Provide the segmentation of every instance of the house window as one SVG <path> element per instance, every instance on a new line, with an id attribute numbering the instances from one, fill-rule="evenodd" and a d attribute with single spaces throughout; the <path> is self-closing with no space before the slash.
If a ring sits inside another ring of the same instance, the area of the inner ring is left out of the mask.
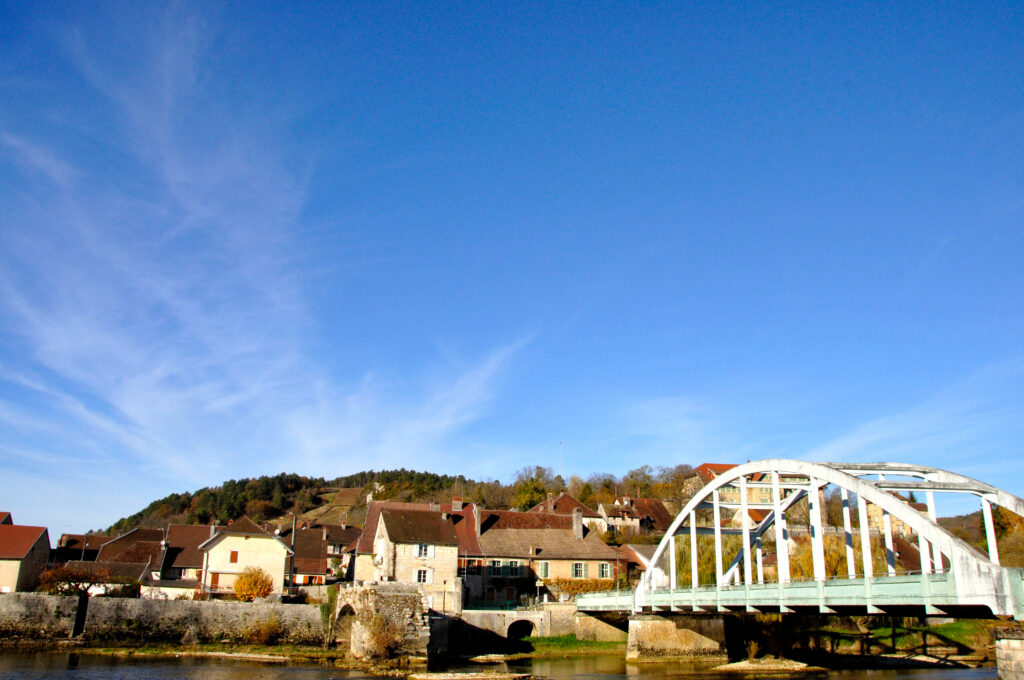
<path id="1" fill-rule="evenodd" d="M 237 563 L 238 561 L 238 551 L 234 550 L 229 552 L 231 553 L 230 554 L 229 559 L 230 563 Z"/>
<path id="2" fill-rule="evenodd" d="M 512 577 L 517 577 L 520 575 L 519 570 L 520 566 L 519 561 L 515 560 L 511 560 L 509 563 L 508 574 Z"/>
<path id="3" fill-rule="evenodd" d="M 550 563 L 546 561 L 538 562 L 538 570 L 537 568 L 539 578 L 549 578 L 550 570 Z"/>
<path id="4" fill-rule="evenodd" d="M 428 570 L 424 569 L 419 569 L 421 570 L 417 570 L 416 577 L 416 583 L 428 583 L 428 576 L 429 578 Z"/>
<path id="5" fill-rule="evenodd" d="M 470 560 L 468 565 L 467 574 L 470 575 L 481 575 L 481 565 L 480 561 L 476 560 Z"/>
<path id="6" fill-rule="evenodd" d="M 599 566 L 599 578 L 604 579 L 608 579 L 612 578 L 611 573 L 611 565 L 608 563 L 601 563 Z"/>
<path id="7" fill-rule="evenodd" d="M 417 551 L 417 557 L 424 558 L 429 557 L 429 550 L 430 546 L 426 544 L 419 544 Z"/>
<path id="8" fill-rule="evenodd" d="M 587 564 L 582 562 L 574 562 L 572 565 L 572 578 L 586 578 L 588 569 L 587 568 Z"/>
<path id="9" fill-rule="evenodd" d="M 501 562 L 500 560 L 490 560 L 490 576 L 501 576 L 502 573 Z"/>

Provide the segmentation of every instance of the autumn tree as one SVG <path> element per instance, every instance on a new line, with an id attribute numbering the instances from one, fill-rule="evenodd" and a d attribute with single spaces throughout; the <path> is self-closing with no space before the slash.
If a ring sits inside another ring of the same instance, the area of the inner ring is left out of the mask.
<path id="1" fill-rule="evenodd" d="M 56 595 L 79 595 L 88 591 L 93 585 L 104 584 L 114 582 L 108 569 L 90 569 L 72 564 L 59 566 L 43 571 L 40 577 L 40 588 L 45 592 Z"/>
<path id="2" fill-rule="evenodd" d="M 257 599 L 267 597 L 273 590 L 273 580 L 270 574 L 261 568 L 253 566 L 247 566 L 237 578 L 234 585 L 234 591 L 239 600 L 247 602 Z"/>

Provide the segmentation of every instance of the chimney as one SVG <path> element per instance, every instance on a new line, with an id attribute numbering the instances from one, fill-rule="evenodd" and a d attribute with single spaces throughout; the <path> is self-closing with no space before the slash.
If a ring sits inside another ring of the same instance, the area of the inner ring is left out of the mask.
<path id="1" fill-rule="evenodd" d="M 322 529 L 322 540 L 326 541 L 328 536 L 328 530 L 327 526 L 323 526 Z"/>
<path id="2" fill-rule="evenodd" d="M 482 510 L 478 505 L 473 508 L 474 519 L 475 533 L 478 539 L 481 533 L 481 518 Z"/>
<path id="3" fill-rule="evenodd" d="M 295 535 L 296 531 L 297 517 L 293 514 L 292 528 L 290 537 L 291 541 L 291 547 L 294 548 L 295 542 Z"/>
<path id="4" fill-rule="evenodd" d="M 210 537 L 212 538 L 216 533 L 216 523 L 212 523 L 210 526 Z"/>
<path id="5" fill-rule="evenodd" d="M 340 525 L 342 530 L 346 530 L 347 528 L 347 521 L 342 519 Z"/>
<path id="6" fill-rule="evenodd" d="M 452 511 L 457 512 L 461 511 L 463 507 L 463 501 L 462 497 L 452 497 Z"/>
<path id="7" fill-rule="evenodd" d="M 553 495 L 551 492 L 548 492 L 546 502 L 547 508 L 547 512 L 552 513 L 554 512 L 554 508 Z"/>
<path id="8" fill-rule="evenodd" d="M 573 509 L 572 518 L 572 522 L 573 534 L 577 540 L 583 540 L 583 531 L 582 508 L 577 507 Z"/>

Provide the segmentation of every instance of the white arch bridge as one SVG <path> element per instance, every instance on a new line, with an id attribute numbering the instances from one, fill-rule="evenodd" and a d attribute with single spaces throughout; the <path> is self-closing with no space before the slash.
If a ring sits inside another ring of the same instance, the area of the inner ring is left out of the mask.
<path id="1" fill-rule="evenodd" d="M 744 612 L 933 615 L 1024 618 L 1024 569 L 1001 567 L 993 520 L 992 504 L 1024 517 L 1024 500 L 995 487 L 955 473 L 921 465 L 889 463 L 819 463 L 797 460 L 769 459 L 732 467 L 699 490 L 680 512 L 661 541 L 636 589 L 577 596 L 578 609 L 590 612 Z M 987 556 L 935 522 L 935 495 L 939 493 L 969 494 L 980 500 L 988 548 Z M 797 509 L 806 507 L 808 539 L 799 539 L 810 551 L 810 568 L 790 578 L 796 528 L 787 526 L 787 513 Z M 909 572 L 897 565 L 893 526 L 916 538 L 920 568 Z M 823 489 L 838 488 L 843 526 L 827 527 L 823 517 Z M 701 536 L 714 536 L 714 576 L 705 574 L 701 584 Z M 924 494 L 927 510 L 917 510 L 894 492 Z M 775 565 L 766 565 L 761 543 L 775 539 Z M 737 552 L 729 565 L 724 565 L 723 537 Z M 736 511 L 735 528 L 723 527 L 723 511 Z M 856 528 L 851 517 L 853 504 L 857 514 Z M 750 511 L 761 518 L 756 524 Z M 830 532 L 837 539 L 825 540 Z"/>

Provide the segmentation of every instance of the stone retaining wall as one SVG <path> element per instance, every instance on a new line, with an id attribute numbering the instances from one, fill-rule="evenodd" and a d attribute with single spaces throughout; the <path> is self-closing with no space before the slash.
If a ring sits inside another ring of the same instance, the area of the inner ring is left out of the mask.
<path id="1" fill-rule="evenodd" d="M 242 641 L 250 639 L 255 628 L 275 617 L 280 628 L 280 639 L 295 643 L 318 644 L 322 642 L 322 628 L 319 608 L 314 605 L 305 605 L 255 602 L 251 603 L 212 601 L 173 601 L 127 598 L 90 598 L 82 637 L 87 640 L 135 640 L 196 641 L 227 640 Z M 0 637 L 13 638 L 50 639 L 67 638 L 71 634 L 77 610 L 78 598 L 35 593 L 0 594 Z"/>
<path id="2" fill-rule="evenodd" d="M 51 596 L 34 593 L 17 592 L 0 595 L 0 638 L 18 638 L 41 639 L 66 638 L 71 635 L 77 609 L 78 598 L 71 596 Z"/>

